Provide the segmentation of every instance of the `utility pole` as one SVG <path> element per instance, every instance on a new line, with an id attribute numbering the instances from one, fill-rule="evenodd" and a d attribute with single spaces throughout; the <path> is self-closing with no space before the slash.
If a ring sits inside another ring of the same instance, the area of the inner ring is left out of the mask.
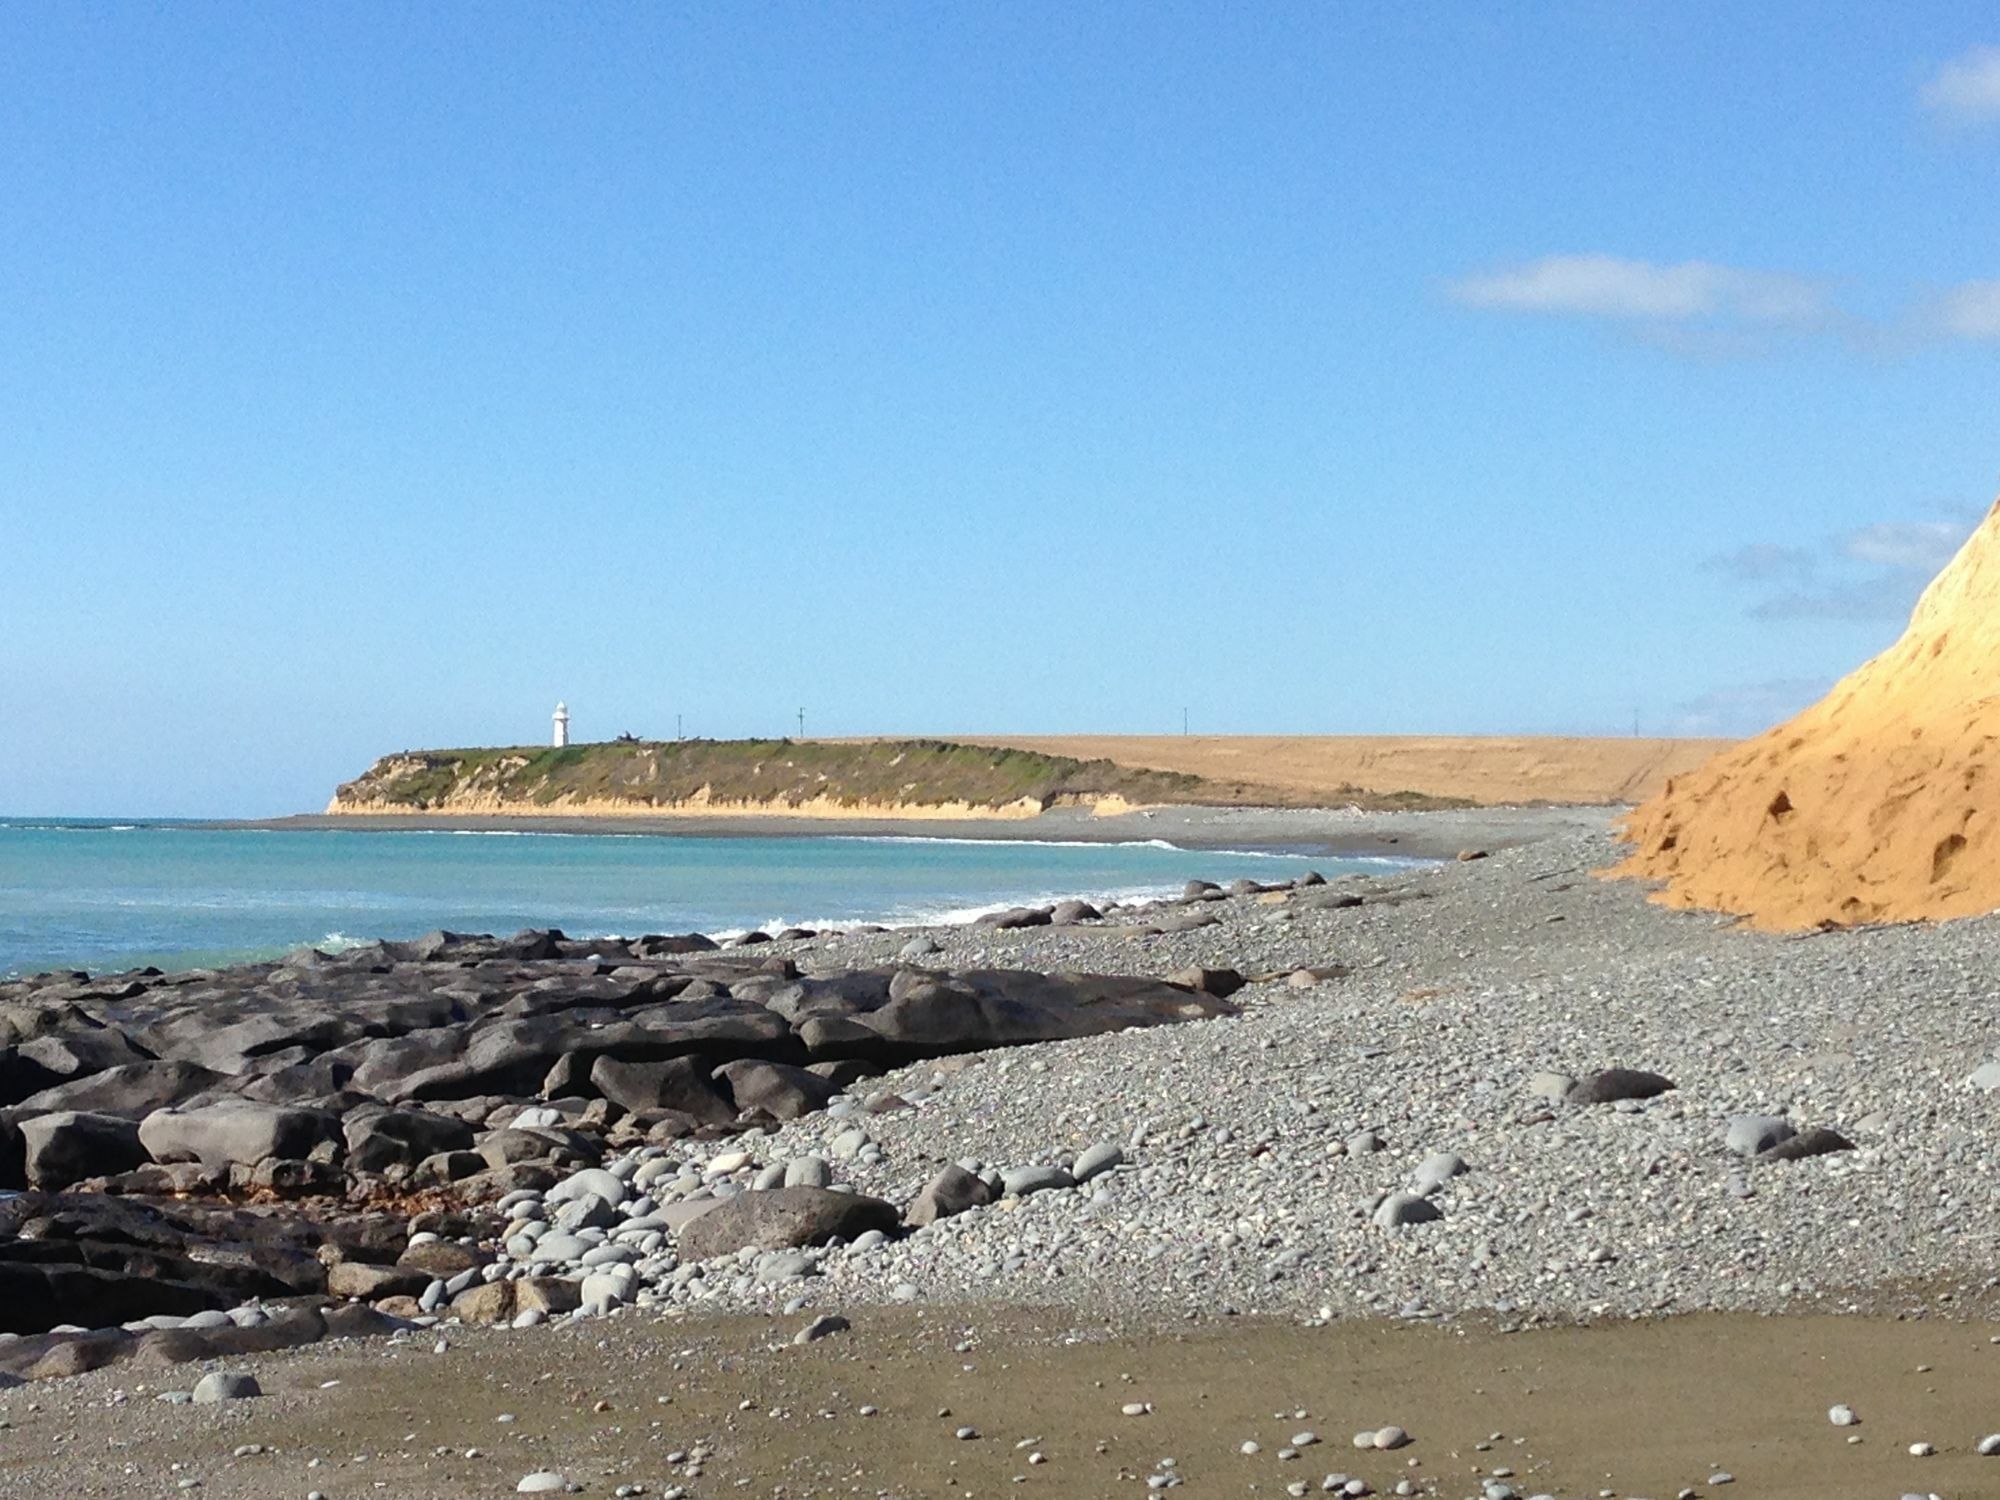
<path id="1" fill-rule="evenodd" d="M 682 722 L 682 714 L 676 713 L 676 738 L 677 742 L 683 739 Z"/>
<path id="2" fill-rule="evenodd" d="M 1188 736 L 1189 728 L 1189 717 L 1188 710 L 1185 706 L 1183 709 L 1183 725 L 1182 732 L 1184 737 Z"/>
<path id="3" fill-rule="evenodd" d="M 805 711 L 803 707 L 800 707 L 797 712 L 798 724 L 798 733 L 801 740 L 805 739 Z"/>

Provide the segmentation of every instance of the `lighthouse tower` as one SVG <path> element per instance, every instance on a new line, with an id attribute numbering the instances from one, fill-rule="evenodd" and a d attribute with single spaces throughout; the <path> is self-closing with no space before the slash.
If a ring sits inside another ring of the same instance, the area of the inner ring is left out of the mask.
<path id="1" fill-rule="evenodd" d="M 570 743 L 569 728 L 570 716 L 565 704 L 560 701 L 554 711 L 552 745 L 557 748 L 565 747 Z"/>

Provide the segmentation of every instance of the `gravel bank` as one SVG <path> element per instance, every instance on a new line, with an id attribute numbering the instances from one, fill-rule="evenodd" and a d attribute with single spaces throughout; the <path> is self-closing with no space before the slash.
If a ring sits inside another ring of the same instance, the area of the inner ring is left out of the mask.
<path id="1" fill-rule="evenodd" d="M 931 964 L 1162 974 L 1202 964 L 1279 977 L 1307 967 L 1331 972 L 1308 988 L 1272 978 L 1236 994 L 1242 1016 L 904 1068 L 860 1089 L 911 1101 L 888 1114 L 820 1114 L 736 1143 L 760 1164 L 834 1152 L 835 1137 L 859 1125 L 875 1149 L 838 1163 L 841 1181 L 905 1203 L 949 1160 L 1002 1168 L 1063 1164 L 1098 1142 L 1121 1146 L 1127 1164 L 1079 1189 L 1048 1191 L 969 1212 L 868 1252 L 815 1254 L 816 1279 L 753 1291 L 749 1276 L 707 1275 L 673 1295 L 692 1304 L 779 1304 L 806 1291 L 815 1306 L 904 1298 L 1060 1301 L 1150 1315 L 1252 1312 L 1308 1316 L 1491 1309 L 1504 1318 L 1872 1304 L 1888 1283 L 1987 1276 L 2000 1225 L 1993 1098 L 1966 1080 L 1994 1049 L 1985 1020 L 2000 942 L 2000 920 L 1780 939 L 1648 904 L 1640 887 L 1591 877 L 1614 853 L 1603 831 L 1550 839 L 1481 859 L 1353 885 L 1366 904 L 1332 911 L 1252 895 L 1204 904 L 1217 923 L 1193 932 L 1131 938 L 1085 928 L 935 929 L 919 937 Z M 1830 1126 L 1857 1149 L 1790 1163 L 1751 1161 L 1725 1144 L 1732 1117 L 1778 1116 L 1798 1130 Z M 1581 1075 L 1615 1065 L 1660 1072 L 1678 1087 L 1655 1099 L 1581 1107 L 1531 1092 L 1538 1073 Z M 1435 1222 L 1386 1230 L 1372 1220 L 1380 1196 L 1408 1187 L 1433 1153 L 1455 1153 L 1466 1168 L 1430 1193 Z M 894 960 L 913 939 L 904 931 L 782 944 L 807 972 Z"/>

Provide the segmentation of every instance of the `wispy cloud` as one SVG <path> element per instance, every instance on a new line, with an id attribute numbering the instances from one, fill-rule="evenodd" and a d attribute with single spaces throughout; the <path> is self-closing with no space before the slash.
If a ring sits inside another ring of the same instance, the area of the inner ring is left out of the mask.
<path id="1" fill-rule="evenodd" d="M 1565 254 L 1468 276 L 1452 282 L 1447 290 L 1454 299 L 1468 306 L 1660 323 L 1708 322 L 1775 327 L 1817 326 L 1831 310 L 1824 285 L 1793 274 L 1739 269 L 1700 260 L 1666 264 L 1602 254 Z"/>
<path id="2" fill-rule="evenodd" d="M 2000 122 L 2000 46 L 1978 45 L 1943 64 L 1921 89 L 1918 97 L 1922 106 L 1932 114 L 1956 125 L 1976 125 Z"/>
<path id="3" fill-rule="evenodd" d="M 1749 618 L 1770 622 L 1812 619 L 1850 621 L 1898 620 L 1907 616 L 1926 583 L 1950 560 L 1978 522 L 1978 513 L 1955 508 L 1932 519 L 1881 522 L 1820 540 L 1817 544 L 1756 543 L 1710 557 L 1702 566 L 1745 586 L 1752 597 L 1745 610 Z"/>
<path id="4" fill-rule="evenodd" d="M 1825 694 L 1831 684 L 1823 678 L 1781 678 L 1719 687 L 1674 707 L 1670 717 L 1670 733 L 1693 737 L 1739 737 L 1753 734 L 1789 718 Z"/>
<path id="5" fill-rule="evenodd" d="M 1849 533 L 1839 543 L 1844 556 L 1861 563 L 1934 575 L 1953 557 L 1966 540 L 1977 521 L 1976 516 L 1920 521 L 1881 522 Z"/>
<path id="6" fill-rule="evenodd" d="M 1948 290 L 1935 300 L 1931 308 L 1931 320 L 1937 331 L 1954 338 L 1969 340 L 2000 340 L 2000 280 L 1982 280 L 1963 283 Z"/>
<path id="7" fill-rule="evenodd" d="M 1948 341 L 2000 342 L 2000 279 L 1967 281 L 1910 301 L 1901 313 L 1882 318 L 1863 316 L 1839 304 L 1831 281 L 1792 272 L 1745 269 L 1702 260 L 1669 263 L 1592 253 L 1554 255 L 1467 275 L 1446 283 L 1445 294 L 1460 305 L 1487 311 L 1597 321 L 1675 356 L 1701 360 L 1753 359 L 1809 337 L 1834 336 L 1856 353 L 1888 357 Z"/>
<path id="8" fill-rule="evenodd" d="M 1708 570 L 1724 574 L 1740 581 L 1757 583 L 1810 577 L 1818 564 L 1818 555 L 1808 548 L 1772 543 L 1755 543 L 1707 559 L 1704 565 Z"/>

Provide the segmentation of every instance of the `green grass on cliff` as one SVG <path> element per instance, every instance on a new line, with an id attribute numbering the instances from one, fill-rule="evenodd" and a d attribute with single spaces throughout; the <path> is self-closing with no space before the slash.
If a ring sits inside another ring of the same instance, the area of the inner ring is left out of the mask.
<path id="1" fill-rule="evenodd" d="M 339 788 L 338 801 L 414 811 L 446 810 L 464 801 L 489 797 L 535 807 L 594 801 L 629 802 L 636 810 L 687 803 L 705 788 L 710 801 L 795 805 L 821 797 L 845 804 L 962 802 L 977 807 L 999 807 L 1026 798 L 1046 807 L 1066 798 L 1120 794 L 1135 802 L 1193 801 L 1205 784 L 1200 778 L 1024 752 L 927 741 L 868 743 L 691 740 L 675 742 L 618 741 L 553 748 L 493 748 L 413 752 L 386 757 L 362 777 Z"/>
<path id="2" fill-rule="evenodd" d="M 1255 805 L 1293 800 L 1257 788 L 1184 774 L 1126 767 L 1105 759 L 1087 761 L 1020 750 L 936 741 L 828 742 L 780 740 L 613 741 L 556 748 L 521 747 L 415 751 L 385 757 L 361 777 L 338 788 L 335 806 L 350 811 L 451 812 L 495 801 L 529 810 L 592 802 L 626 803 L 637 814 L 684 805 L 703 792 L 715 803 L 758 803 L 780 809 L 824 797 L 838 804 L 964 805 L 992 809 L 1027 800 L 1045 809 L 1069 800 L 1118 795 L 1135 804 Z M 1384 797 L 1357 792 L 1352 799 L 1368 806 L 1433 806 L 1439 803 L 1410 793 Z"/>

